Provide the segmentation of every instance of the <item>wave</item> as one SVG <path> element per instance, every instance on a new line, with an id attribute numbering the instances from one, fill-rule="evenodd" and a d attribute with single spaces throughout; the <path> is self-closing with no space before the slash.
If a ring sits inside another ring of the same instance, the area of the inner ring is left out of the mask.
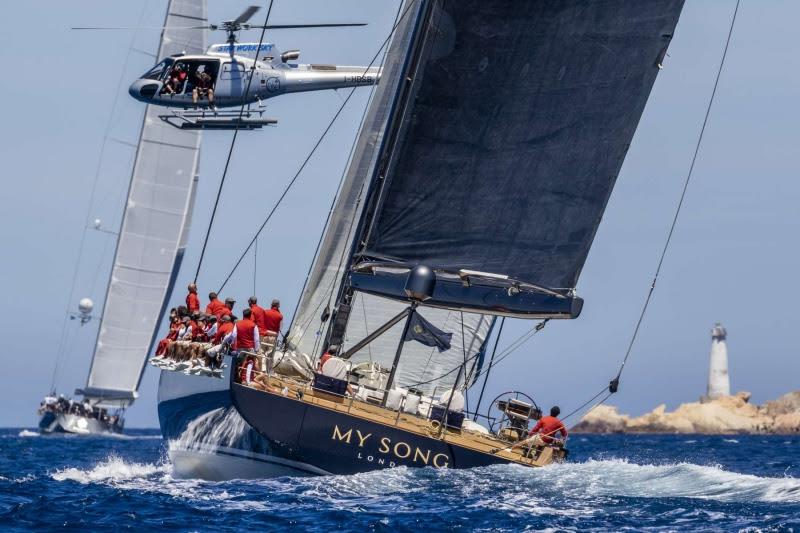
<path id="1" fill-rule="evenodd" d="M 350 476 L 336 476 L 324 478 L 304 478 L 293 482 L 299 485 L 306 484 L 305 493 L 319 497 L 352 496 L 383 498 L 388 494 L 406 495 L 414 492 L 425 493 L 440 484 L 445 484 L 460 492 L 460 497 L 472 500 L 476 499 L 495 509 L 499 505 L 539 512 L 544 501 L 556 502 L 568 497 L 572 502 L 591 501 L 611 497 L 656 498 L 685 498 L 735 502 L 800 503 L 800 479 L 763 477 L 727 471 L 718 466 L 705 466 L 689 463 L 663 464 L 636 464 L 623 459 L 591 460 L 581 463 L 567 463 L 536 469 L 512 465 L 506 465 L 466 470 L 423 470 L 400 468 Z M 570 511 L 580 511 L 579 505 Z"/>
<path id="2" fill-rule="evenodd" d="M 18 437 L 37 437 L 42 435 L 38 432 L 25 429 L 23 429 L 18 433 Z"/>
<path id="3" fill-rule="evenodd" d="M 169 471 L 169 465 L 130 463 L 117 456 L 111 456 L 89 469 L 66 468 L 55 471 L 51 476 L 55 481 L 73 481 L 83 484 L 102 482 L 119 482 L 133 479 L 146 478 L 155 474 L 162 474 Z"/>
<path id="4" fill-rule="evenodd" d="M 658 464 L 636 464 L 623 459 L 592 460 L 582 463 L 565 463 L 533 471 L 530 480 L 542 483 L 561 493 L 578 498 L 604 496 L 654 498 L 690 498 L 737 502 L 800 502 L 800 479 L 788 477 L 779 478 L 765 477 L 728 471 L 719 466 L 704 466 L 691 463 Z"/>
<path id="5" fill-rule="evenodd" d="M 172 466 L 167 462 L 157 464 L 128 462 L 117 456 L 112 456 L 88 468 L 65 468 L 50 474 L 55 481 L 111 486 L 115 488 L 163 494 L 183 501 L 195 508 L 221 508 L 233 510 L 278 511 L 289 503 L 299 512 L 306 508 L 310 512 L 326 507 L 355 512 L 367 509 L 374 511 L 407 508 L 410 502 L 421 501 L 442 509 L 465 506 L 474 511 L 487 510 L 538 515 L 588 516 L 598 512 L 608 501 L 620 498 L 666 499 L 683 498 L 727 502 L 800 503 L 800 479 L 763 477 L 727 471 L 718 466 L 706 466 L 689 463 L 661 464 L 636 464 L 623 459 L 591 460 L 580 463 L 567 463 L 536 469 L 512 465 L 503 465 L 467 470 L 447 470 L 398 468 L 353 475 L 300 478 L 283 478 L 221 482 L 179 479 L 172 477 Z"/>

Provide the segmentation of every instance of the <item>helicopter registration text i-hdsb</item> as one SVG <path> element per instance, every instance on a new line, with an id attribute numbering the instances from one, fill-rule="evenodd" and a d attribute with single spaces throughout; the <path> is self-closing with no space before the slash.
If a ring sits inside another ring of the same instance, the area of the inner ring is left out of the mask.
<path id="1" fill-rule="evenodd" d="M 258 129 L 265 125 L 278 123 L 276 119 L 263 117 L 262 101 L 282 94 L 373 85 L 379 81 L 381 68 L 373 67 L 289 63 L 299 58 L 299 50 L 279 51 L 273 43 L 238 43 L 236 37 L 239 31 L 253 29 L 280 29 L 363 26 L 363 23 L 327 24 L 253 25 L 246 23 L 260 7 L 251 5 L 238 18 L 215 25 L 192 27 L 200 29 L 221 30 L 228 32 L 227 43 L 211 45 L 204 55 L 177 54 L 163 59 L 129 87 L 129 94 L 135 99 L 148 104 L 176 108 L 159 117 L 174 126 L 184 129 Z M 72 29 L 125 29 L 113 28 L 81 27 Z M 259 104 L 256 109 L 251 109 L 250 104 Z"/>

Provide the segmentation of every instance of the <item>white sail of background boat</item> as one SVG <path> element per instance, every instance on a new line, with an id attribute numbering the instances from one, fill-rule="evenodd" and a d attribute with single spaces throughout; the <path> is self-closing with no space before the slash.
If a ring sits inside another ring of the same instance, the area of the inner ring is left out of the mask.
<path id="1" fill-rule="evenodd" d="M 146 358 L 151 349 L 183 258 L 195 196 L 201 136 L 199 131 L 179 130 L 162 121 L 156 108 L 148 106 L 144 114 L 125 206 L 90 370 L 85 388 L 75 391 L 83 396 L 85 402 L 65 406 L 53 401 L 43 404 L 41 430 L 85 433 L 122 430 L 122 412 L 135 401 L 145 366 Z M 180 53 L 201 53 L 206 49 L 207 29 L 185 29 L 207 21 L 206 0 L 169 0 L 157 56 L 164 57 Z M 93 406 L 93 410 L 83 409 L 86 400 Z M 118 410 L 117 416 L 109 416 L 108 409 Z"/>

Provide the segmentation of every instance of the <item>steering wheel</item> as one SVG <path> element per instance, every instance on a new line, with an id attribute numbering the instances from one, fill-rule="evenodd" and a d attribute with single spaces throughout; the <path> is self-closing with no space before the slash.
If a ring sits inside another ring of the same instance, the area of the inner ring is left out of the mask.
<path id="1" fill-rule="evenodd" d="M 510 425 L 510 421 L 508 416 L 503 410 L 501 418 L 496 419 L 491 416 L 493 412 L 497 409 L 501 401 L 520 400 L 530 404 L 534 410 L 539 410 L 538 406 L 531 396 L 520 391 L 512 391 L 514 390 L 501 393 L 490 403 L 487 412 L 487 418 L 490 422 L 490 428 L 491 433 L 496 434 L 505 426 Z"/>

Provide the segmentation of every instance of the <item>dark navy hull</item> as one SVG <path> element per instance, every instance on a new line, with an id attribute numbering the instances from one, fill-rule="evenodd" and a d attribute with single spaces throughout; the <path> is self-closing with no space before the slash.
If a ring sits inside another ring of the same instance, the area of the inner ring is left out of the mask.
<path id="1" fill-rule="evenodd" d="M 266 439 L 270 442 L 273 453 L 294 462 L 311 466 L 326 473 L 339 474 L 351 474 L 398 466 L 450 468 L 469 468 L 510 462 L 497 456 L 452 445 L 440 439 L 416 434 L 394 427 L 352 416 L 342 412 L 231 383 L 232 400 L 242 417 Z"/>

